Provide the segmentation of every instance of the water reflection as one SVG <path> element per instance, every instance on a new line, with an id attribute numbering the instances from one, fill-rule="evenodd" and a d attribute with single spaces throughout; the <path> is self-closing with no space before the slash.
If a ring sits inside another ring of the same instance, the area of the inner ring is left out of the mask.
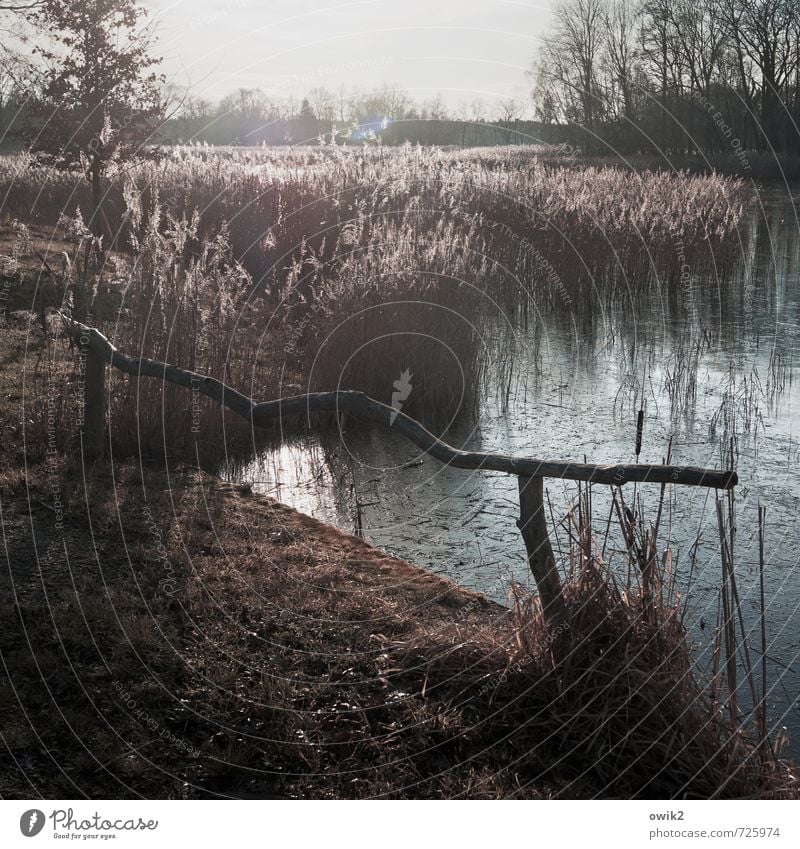
<path id="1" fill-rule="evenodd" d="M 457 446 L 551 459 L 633 462 L 636 411 L 645 409 L 643 462 L 661 462 L 671 441 L 674 463 L 723 468 L 732 450 L 739 473 L 736 565 L 742 602 L 754 634 L 758 629 L 757 503 L 767 504 L 767 587 L 772 721 L 800 734 L 800 582 L 794 579 L 799 552 L 796 531 L 800 498 L 799 390 L 794 359 L 800 332 L 800 242 L 793 199 L 765 193 L 743 231 L 735 271 L 723 284 L 710 272 L 694 273 L 687 288 L 664 285 L 646 298 L 610 304 L 597 315 L 541 314 L 517 343 L 513 375 L 488 393 L 477 425 L 449 432 L 446 439 Z M 510 580 L 529 583 L 522 542 L 515 524 L 518 509 L 516 480 L 501 474 L 451 469 L 420 455 L 414 446 L 391 432 L 352 427 L 330 437 L 301 439 L 268 451 L 244 468 L 228 470 L 232 477 L 253 481 L 255 489 L 348 531 L 360 531 L 375 544 L 505 602 Z M 716 622 L 720 568 L 713 492 L 685 487 L 672 494 L 668 520 L 690 627 L 702 657 L 714 630 L 699 625 Z M 556 525 L 576 499 L 576 485 L 549 479 L 546 487 Z M 596 528 L 605 528 L 611 506 L 608 489 L 598 488 L 593 503 Z M 640 486 L 637 497 L 654 506 L 659 487 Z M 556 550 L 566 547 L 565 535 L 556 533 Z"/>

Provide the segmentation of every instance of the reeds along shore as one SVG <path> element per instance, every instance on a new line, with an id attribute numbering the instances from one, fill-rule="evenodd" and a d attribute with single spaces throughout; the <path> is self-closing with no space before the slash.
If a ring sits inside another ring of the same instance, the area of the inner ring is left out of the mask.
<path id="1" fill-rule="evenodd" d="M 679 565 L 664 535 L 664 492 L 654 516 L 644 516 L 635 496 L 614 488 L 614 517 L 597 532 L 592 527 L 592 487 L 583 487 L 559 527 L 566 615 L 557 627 L 545 624 L 538 597 L 514 586 L 512 630 L 474 633 L 453 624 L 391 647 L 393 662 L 423 683 L 427 696 L 442 700 L 445 710 L 472 717 L 483 748 L 502 750 L 501 758 L 521 775 L 520 796 L 556 776 L 565 783 L 560 795 L 584 794 L 627 799 L 798 798 L 797 768 L 781 757 L 783 740 L 772 738 L 766 712 L 766 666 L 759 675 L 751 663 L 749 636 L 762 628 L 763 648 L 766 644 L 763 599 L 760 620 L 746 622 L 736 586 L 729 522 L 733 521 L 733 498 L 718 500 L 721 546 L 720 616 L 714 634 L 710 683 L 699 669 L 684 623 L 684 602 L 677 588 Z"/>
<path id="2" fill-rule="evenodd" d="M 432 427 L 444 427 L 458 417 L 473 414 L 491 368 L 510 369 L 519 330 L 545 309 L 587 316 L 611 297 L 631 303 L 668 292 L 680 297 L 686 274 L 712 267 L 719 278 L 736 254 L 740 222 L 750 198 L 744 183 L 730 178 L 585 167 L 519 148 L 460 151 L 414 148 L 215 149 L 189 146 L 165 149 L 158 160 L 133 163 L 110 177 L 103 210 L 103 253 L 91 251 L 92 238 L 78 216 L 89 207 L 88 190 L 79 175 L 64 175 L 41 167 L 24 154 L 0 159 L 0 191 L 5 219 L 48 224 L 74 244 L 73 258 L 58 274 L 60 291 L 71 289 L 77 316 L 89 313 L 121 348 L 223 378 L 253 397 L 268 398 L 299 390 L 359 389 L 387 403 L 401 372 L 411 373 L 414 387 L 402 409 Z M 116 450 L 128 454 L 197 427 L 188 443 L 214 448 L 224 431 L 219 412 L 200 404 L 200 417 L 181 391 L 122 383 L 114 394 Z M 102 295 L 108 285 L 124 295 L 103 320 Z"/>

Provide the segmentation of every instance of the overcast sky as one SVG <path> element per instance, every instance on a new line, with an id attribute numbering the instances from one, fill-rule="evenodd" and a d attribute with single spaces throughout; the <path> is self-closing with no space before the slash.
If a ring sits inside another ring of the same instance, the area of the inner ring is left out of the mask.
<path id="1" fill-rule="evenodd" d="M 397 84 L 420 102 L 440 92 L 450 107 L 481 97 L 490 109 L 509 97 L 528 100 L 529 84 L 526 75 L 549 16 L 550 0 L 353 0 L 344 3 L 313 0 L 151 0 L 146 3 L 157 17 L 165 71 L 175 84 L 191 84 L 196 96 L 216 100 L 240 87 L 257 87 L 274 96 L 302 95 L 315 86 L 373 88 L 384 82 Z"/>

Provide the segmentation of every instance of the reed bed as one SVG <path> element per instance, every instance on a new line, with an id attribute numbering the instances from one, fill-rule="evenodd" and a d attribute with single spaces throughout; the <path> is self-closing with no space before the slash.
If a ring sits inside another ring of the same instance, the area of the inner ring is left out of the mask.
<path id="1" fill-rule="evenodd" d="M 101 248 L 91 269 L 84 260 L 79 282 L 74 261 L 64 273 L 63 288 L 86 296 L 75 308 L 98 316 L 92 299 L 111 282 L 125 294 L 117 314 L 103 326 L 120 346 L 227 379 L 256 398 L 338 387 L 361 390 L 390 404 L 396 380 L 411 374 L 411 390 L 402 408 L 432 428 L 445 428 L 457 418 L 474 415 L 492 369 L 510 373 L 519 330 L 547 310 L 567 311 L 584 321 L 613 299 L 633 304 L 664 295 L 684 297 L 686 267 L 696 274 L 712 267 L 719 278 L 733 259 L 750 192 L 741 181 L 720 177 L 568 167 L 551 153 L 538 157 L 535 149 L 445 150 L 407 146 L 399 149 L 335 147 L 228 149 L 192 146 L 164 149 L 159 157 L 135 162 L 109 176 Z M 3 217 L 81 229 L 80 211 L 89 207 L 88 188 L 77 175 L 63 175 L 22 154 L 0 160 L 0 193 Z M 112 429 L 120 453 L 136 451 L 133 435 L 155 445 L 165 433 L 184 433 L 194 411 L 170 389 L 126 386 L 115 394 L 117 409 L 129 408 L 134 395 L 140 415 Z M 226 430 L 225 420 L 201 403 L 201 443 L 211 447 Z M 152 432 L 148 411 L 161 413 L 162 425 Z M 85 233 L 75 255 L 87 256 Z"/>

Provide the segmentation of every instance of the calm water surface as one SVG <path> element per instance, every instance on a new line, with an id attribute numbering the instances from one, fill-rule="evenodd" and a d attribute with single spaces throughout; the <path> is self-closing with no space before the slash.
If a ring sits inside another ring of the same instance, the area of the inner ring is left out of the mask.
<path id="1" fill-rule="evenodd" d="M 709 274 L 694 276 L 679 305 L 653 297 L 647 310 L 622 304 L 603 311 L 588 328 L 568 315 L 543 317 L 537 329 L 521 337 L 506 408 L 506 388 L 488 392 L 477 425 L 448 432 L 448 442 L 462 447 L 552 459 L 633 463 L 636 410 L 646 410 L 642 462 L 662 462 L 671 439 L 674 464 L 726 468 L 732 439 L 740 485 L 737 489 L 736 569 L 741 597 L 755 647 L 759 647 L 757 504 L 767 505 L 766 575 L 771 719 L 774 727 L 787 726 L 795 753 L 800 752 L 800 592 L 797 523 L 800 500 L 800 380 L 795 361 L 800 350 L 800 241 L 794 196 L 765 192 L 744 229 L 736 279 L 720 284 Z M 415 446 L 392 433 L 352 427 L 335 439 L 302 439 L 265 452 L 248 465 L 229 472 L 231 478 L 253 481 L 255 489 L 350 532 L 360 527 L 371 542 L 505 603 L 511 579 L 529 585 L 530 579 L 516 522 L 518 507 L 516 479 L 502 474 L 451 469 L 420 455 Z M 681 486 L 672 495 L 663 541 L 671 540 L 688 626 L 703 663 L 716 620 L 720 577 L 719 543 L 713 491 Z M 577 497 L 574 483 L 545 481 L 556 523 Z M 592 498 L 595 529 L 605 528 L 611 505 L 608 488 L 597 487 Z M 655 506 L 659 486 L 638 487 L 644 506 Z M 552 535 L 563 551 L 564 533 Z M 697 540 L 693 566 L 690 552 Z"/>

